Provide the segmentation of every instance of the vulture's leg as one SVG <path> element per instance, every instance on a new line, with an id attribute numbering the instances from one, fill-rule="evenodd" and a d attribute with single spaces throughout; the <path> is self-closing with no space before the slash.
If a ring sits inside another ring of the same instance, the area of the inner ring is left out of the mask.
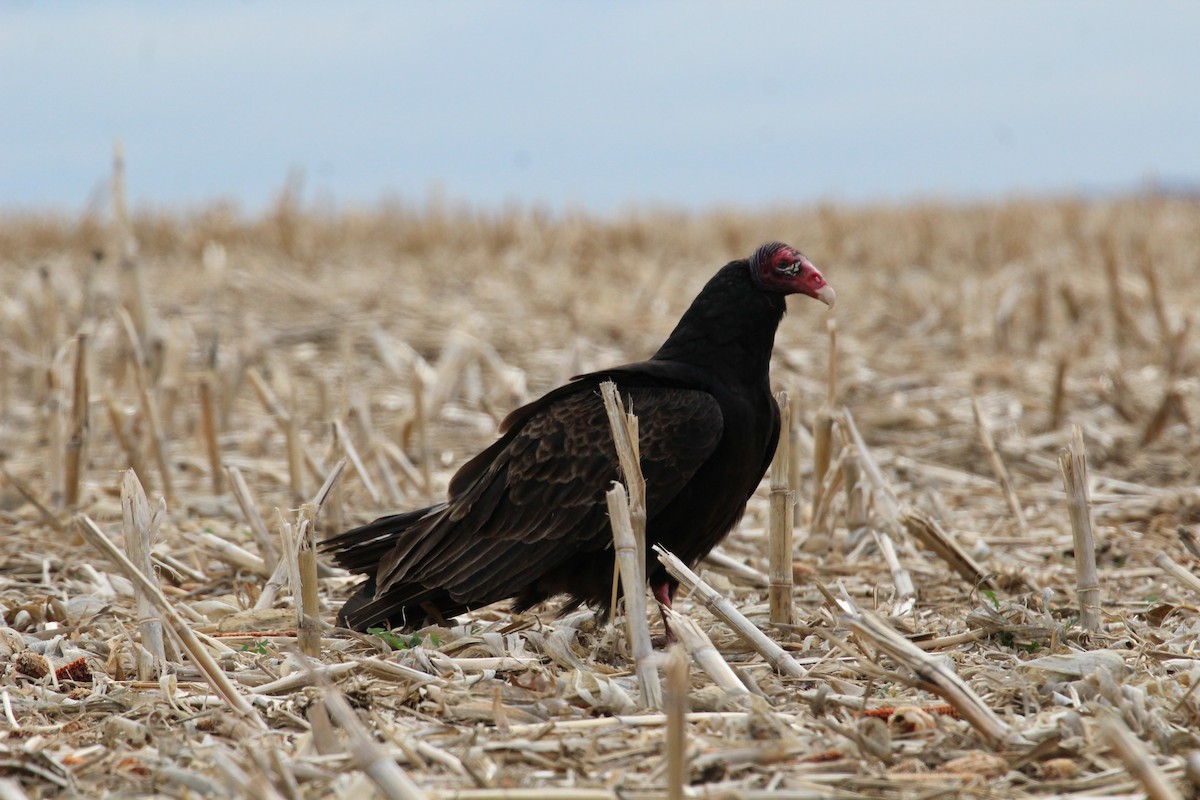
<path id="1" fill-rule="evenodd" d="M 672 608 L 672 600 L 673 588 L 669 582 L 665 581 L 661 583 L 652 585 L 653 595 L 660 605 L 660 612 L 662 607 L 668 608 Z M 665 632 L 664 639 L 664 645 L 669 645 L 678 641 L 667 621 L 665 614 L 663 614 L 663 619 Z"/>

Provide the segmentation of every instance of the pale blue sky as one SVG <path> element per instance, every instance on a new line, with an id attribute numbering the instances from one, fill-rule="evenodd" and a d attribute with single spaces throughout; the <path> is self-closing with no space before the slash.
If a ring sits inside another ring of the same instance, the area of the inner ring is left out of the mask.
<path id="1" fill-rule="evenodd" d="M 0 208 L 82 208 L 106 179 L 114 137 L 126 143 L 130 197 L 138 206 L 185 207 L 224 197 L 253 212 L 269 203 L 293 168 L 304 172 L 305 196 L 342 207 L 393 197 L 421 204 L 434 186 L 450 198 L 488 209 L 513 201 L 606 213 L 635 204 L 681 207 L 995 196 L 1132 189 L 1149 178 L 1200 186 L 1200 3 L 1028 2 L 805 3 L 779 2 L 396 2 L 16 3 L 0 0 Z"/>

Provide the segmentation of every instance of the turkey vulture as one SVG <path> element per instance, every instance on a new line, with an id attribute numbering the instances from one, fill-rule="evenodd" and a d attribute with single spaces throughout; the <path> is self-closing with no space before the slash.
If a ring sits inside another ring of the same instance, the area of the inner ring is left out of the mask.
<path id="1" fill-rule="evenodd" d="M 779 411 L 769 386 L 769 366 L 776 329 L 786 309 L 784 296 L 800 292 L 832 306 L 835 294 L 818 270 L 794 248 L 774 241 L 761 246 L 748 258 L 727 263 L 704 287 L 661 348 L 649 360 L 586 374 L 509 414 L 501 426 L 501 438 L 461 467 L 449 483 L 449 499 L 436 505 L 383 518 L 331 538 L 322 544 L 340 566 L 368 576 L 339 612 L 339 624 L 362 631 L 374 626 L 413 627 L 510 598 L 517 613 L 556 595 L 570 595 L 564 611 L 586 603 L 603 608 L 610 597 L 614 558 L 605 495 L 620 471 L 599 385 L 612 379 L 639 420 L 641 464 L 646 483 L 648 545 L 660 543 L 691 565 L 705 555 L 736 525 L 772 459 L 780 428 Z M 658 564 L 648 546 L 647 574 L 656 596 L 667 605 L 678 583 Z"/>

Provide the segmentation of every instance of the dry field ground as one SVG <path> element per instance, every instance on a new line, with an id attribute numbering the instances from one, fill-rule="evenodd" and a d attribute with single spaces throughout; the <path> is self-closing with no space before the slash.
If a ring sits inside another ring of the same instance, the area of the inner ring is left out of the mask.
<path id="1" fill-rule="evenodd" d="M 1198 561 L 1200 350 L 1191 317 L 1200 297 L 1200 204 L 1164 198 L 691 215 L 646 212 L 606 223 L 577 216 L 389 208 L 331 218 L 305 212 L 288 200 L 255 222 L 219 208 L 180 217 L 136 216 L 131 223 L 11 215 L 0 219 L 0 782 L 0 797 L 208 797 L 667 798 L 682 767 L 689 797 L 1193 796 L 1200 782 Z M 772 379 L 795 406 L 792 482 L 796 492 L 793 624 L 771 625 L 767 606 L 767 481 L 717 562 L 697 570 L 792 659 L 756 652 L 693 593 L 677 602 L 736 673 L 676 655 L 669 687 L 688 686 L 688 718 L 644 707 L 623 625 L 598 626 L 587 615 L 511 617 L 503 607 L 480 609 L 454 628 L 364 636 L 329 627 L 354 580 L 323 563 L 315 597 L 325 629 L 298 628 L 292 580 L 313 570 L 304 540 L 441 497 L 456 464 L 491 440 L 505 411 L 580 372 L 649 355 L 715 269 L 771 238 L 799 245 L 838 290 L 836 310 L 793 297 L 777 341 Z M 1070 504 L 1059 459 L 1078 425 L 1085 448 L 1098 590 L 1081 615 Z M 824 413 L 833 415 L 831 466 L 817 490 L 813 430 Z M 136 600 L 137 580 L 103 542 L 151 564 L 156 599 Z M 933 549 L 918 534 L 935 526 L 961 553 Z M 342 459 L 346 464 L 313 522 L 315 497 Z M 836 320 L 836 384 L 830 387 L 830 320 Z M 165 626 L 164 665 L 151 655 Z"/>

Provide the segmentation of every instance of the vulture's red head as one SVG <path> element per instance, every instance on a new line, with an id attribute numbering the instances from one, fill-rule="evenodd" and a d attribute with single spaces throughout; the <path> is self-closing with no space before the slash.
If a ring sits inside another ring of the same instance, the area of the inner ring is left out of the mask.
<path id="1" fill-rule="evenodd" d="M 749 261 L 752 278 L 759 289 L 784 295 L 799 293 L 812 297 L 832 307 L 835 301 L 835 294 L 818 269 L 801 253 L 788 245 L 777 242 L 770 242 L 762 245 L 752 254 Z"/>

